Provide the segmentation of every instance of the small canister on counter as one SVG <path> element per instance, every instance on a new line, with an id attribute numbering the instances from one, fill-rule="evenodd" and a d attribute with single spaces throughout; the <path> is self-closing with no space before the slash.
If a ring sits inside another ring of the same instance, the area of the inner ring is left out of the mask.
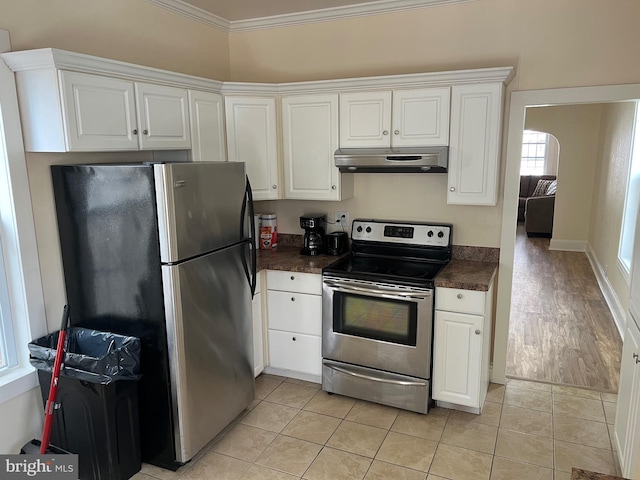
<path id="1" fill-rule="evenodd" d="M 260 249 L 272 249 L 277 247 L 277 221 L 276 214 L 260 214 Z"/>

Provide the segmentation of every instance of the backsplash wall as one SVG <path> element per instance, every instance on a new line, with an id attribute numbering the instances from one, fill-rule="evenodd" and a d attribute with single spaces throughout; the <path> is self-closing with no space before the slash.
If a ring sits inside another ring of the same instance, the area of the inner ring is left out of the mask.
<path id="1" fill-rule="evenodd" d="M 399 174 L 391 173 L 365 174 L 355 174 L 355 190 L 354 197 L 340 202 L 319 201 L 283 200 L 255 202 L 256 213 L 276 213 L 278 218 L 277 222 L 279 233 L 298 234 L 304 233 L 299 226 L 299 217 L 304 214 L 313 213 L 324 213 L 331 222 L 334 211 L 349 211 L 350 222 L 357 218 L 374 218 L 379 219 L 452 223 L 454 227 L 453 244 L 460 245 L 499 247 L 502 210 L 500 202 L 496 207 L 447 205 L 447 174 Z M 327 232 L 341 230 L 332 225 L 328 225 Z"/>

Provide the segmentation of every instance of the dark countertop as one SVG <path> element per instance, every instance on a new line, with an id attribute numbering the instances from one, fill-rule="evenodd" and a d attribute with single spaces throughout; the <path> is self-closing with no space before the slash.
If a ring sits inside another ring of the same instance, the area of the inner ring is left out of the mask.
<path id="1" fill-rule="evenodd" d="M 485 262 L 465 260 L 453 259 L 438 275 L 435 280 L 435 287 L 455 288 L 469 290 L 484 291 L 488 291 L 492 279 L 498 267 L 498 262 Z"/>
<path id="2" fill-rule="evenodd" d="M 266 270 L 264 269 L 320 274 L 323 268 L 340 259 L 349 254 L 347 253 L 341 256 L 332 256 L 323 254 L 312 256 L 300 255 L 300 247 L 288 246 L 280 246 L 272 250 L 258 250 L 257 261 L 257 271 Z"/>
<path id="3" fill-rule="evenodd" d="M 300 247 L 288 246 L 280 246 L 272 250 L 258 250 L 258 260 L 257 271 L 266 270 L 264 269 L 320 274 L 323 268 L 348 255 L 348 253 L 338 256 L 331 256 L 323 254 L 314 256 L 300 255 Z M 492 278 L 498 267 L 498 262 L 487 262 L 453 259 L 441 273 L 435 278 L 435 286 L 480 291 L 487 291 Z"/>

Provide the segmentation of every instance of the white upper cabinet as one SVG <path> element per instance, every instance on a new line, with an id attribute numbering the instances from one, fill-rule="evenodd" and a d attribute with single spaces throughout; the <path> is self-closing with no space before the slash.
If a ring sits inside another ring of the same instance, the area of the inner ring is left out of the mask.
<path id="1" fill-rule="evenodd" d="M 481 205 L 497 205 L 500 144 L 502 121 L 503 83 L 485 84 L 456 85 L 452 86 L 451 114 L 451 130 L 449 155 L 448 192 L 447 203 L 452 204 Z"/>
<path id="2" fill-rule="evenodd" d="M 284 176 L 284 198 L 291 199 L 322 200 L 342 200 L 353 196 L 353 174 L 341 174 L 334 163 L 334 153 L 338 146 L 338 93 L 333 94 L 323 94 L 288 96 L 282 97 L 282 108 Z"/>
<path id="3" fill-rule="evenodd" d="M 226 161 L 226 148 L 224 128 L 224 107 L 222 95 L 215 93 L 189 90 L 189 106 L 191 125 L 192 161 Z"/>
<path id="4" fill-rule="evenodd" d="M 59 76 L 62 93 L 63 121 L 66 134 L 61 137 L 65 142 L 58 145 L 57 150 L 79 151 L 104 150 L 138 150 L 138 141 L 133 82 L 72 72 L 60 71 Z M 43 124 L 41 128 L 46 128 Z"/>
<path id="5" fill-rule="evenodd" d="M 404 90 L 363 92 L 349 92 L 340 94 L 340 148 L 363 148 L 447 145 L 449 137 L 449 115 L 450 89 L 446 87 Z"/>
<path id="6" fill-rule="evenodd" d="M 16 72 L 22 120 L 24 125 L 25 150 L 39 152 L 90 151 L 110 151 L 152 149 L 188 149 L 191 145 L 188 113 L 187 90 L 174 87 L 142 83 L 90 74 L 51 69 Z"/>
<path id="7" fill-rule="evenodd" d="M 437 146 L 448 145 L 449 139 L 449 122 L 450 88 L 419 89 L 413 90 L 398 90 L 393 92 L 391 146 L 397 147 L 420 146 Z"/>
<path id="8" fill-rule="evenodd" d="M 188 105 L 188 90 L 173 87 L 136 82 L 135 87 L 137 104 L 139 139 L 140 150 L 187 149 L 191 147 L 191 140 Z"/>
<path id="9" fill-rule="evenodd" d="M 382 91 L 380 92 L 366 92 L 340 93 L 340 148 L 390 147 L 391 109 L 391 91 Z"/>
<path id="10" fill-rule="evenodd" d="M 228 160 L 233 162 L 240 161 L 246 163 L 246 171 L 252 186 L 254 200 L 265 200 L 278 199 L 280 194 L 278 167 L 277 129 L 276 124 L 276 105 L 275 98 L 271 97 L 225 96 L 225 107 L 227 134 Z"/>

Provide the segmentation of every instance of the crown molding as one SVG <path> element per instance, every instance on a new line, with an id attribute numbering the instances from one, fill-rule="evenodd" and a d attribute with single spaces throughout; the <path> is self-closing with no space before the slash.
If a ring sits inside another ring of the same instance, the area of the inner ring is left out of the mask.
<path id="1" fill-rule="evenodd" d="M 181 0 L 148 0 L 149 2 L 202 22 L 232 33 L 271 28 L 284 27 L 367 16 L 451 4 L 468 2 L 477 0 L 380 0 L 373 2 L 316 10 L 244 20 L 230 21 L 188 4 Z"/>
<path id="2" fill-rule="evenodd" d="M 229 33 L 231 30 L 231 22 L 223 18 L 201 9 L 188 4 L 181 0 L 146 0 L 151 3 L 187 17 L 215 27 L 223 30 Z"/>
<path id="3" fill-rule="evenodd" d="M 44 48 L 31 50 L 11 52 L 0 54 L 2 59 L 12 71 L 17 72 L 47 69 L 60 69 L 127 79 L 135 81 L 148 81 L 160 83 L 167 85 L 208 90 L 220 90 L 224 84 L 220 81 L 144 66 L 73 52 L 51 48 Z"/>
<path id="4" fill-rule="evenodd" d="M 224 94 L 271 95 L 318 93 L 370 89 L 421 88 L 436 86 L 489 83 L 501 83 L 508 84 L 514 75 L 514 68 L 510 66 L 450 71 L 392 75 L 297 82 L 275 83 L 226 82 L 174 72 L 73 52 L 51 48 L 1 53 L 0 57 L 13 72 L 23 72 L 48 69 L 59 69 L 138 81 L 145 81 L 186 88 L 220 92 Z"/>

